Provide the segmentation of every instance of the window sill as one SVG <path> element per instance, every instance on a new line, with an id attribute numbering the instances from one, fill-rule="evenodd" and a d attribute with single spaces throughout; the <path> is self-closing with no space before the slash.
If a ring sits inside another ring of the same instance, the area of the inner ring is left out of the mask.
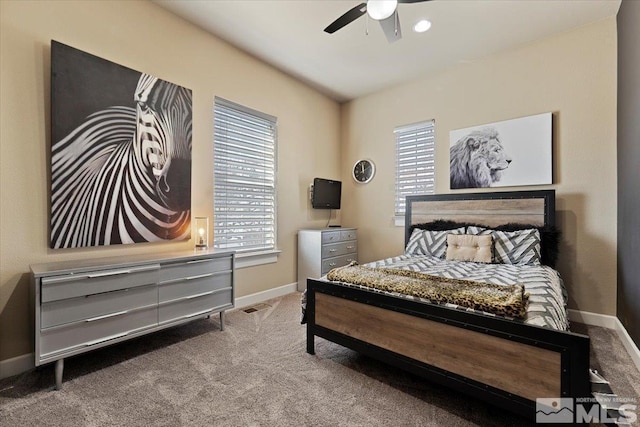
<path id="1" fill-rule="evenodd" d="M 235 268 L 238 269 L 244 268 L 277 262 L 278 255 L 282 252 L 279 250 L 267 250 L 269 251 L 251 252 L 236 252 L 235 259 Z"/>
<path id="2" fill-rule="evenodd" d="M 394 216 L 393 219 L 394 225 L 398 227 L 404 227 L 405 225 L 405 217 L 403 216 Z"/>

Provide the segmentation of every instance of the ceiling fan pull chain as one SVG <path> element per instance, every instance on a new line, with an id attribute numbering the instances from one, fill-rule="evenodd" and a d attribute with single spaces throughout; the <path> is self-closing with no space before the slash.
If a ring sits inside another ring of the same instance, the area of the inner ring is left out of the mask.
<path id="1" fill-rule="evenodd" d="M 398 34 L 398 25 L 399 19 L 397 9 L 396 9 L 394 13 L 394 17 L 395 33 L 396 37 Z"/>

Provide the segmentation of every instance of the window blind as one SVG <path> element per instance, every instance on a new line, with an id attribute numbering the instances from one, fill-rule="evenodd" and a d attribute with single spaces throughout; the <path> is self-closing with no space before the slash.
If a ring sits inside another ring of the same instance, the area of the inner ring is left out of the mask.
<path id="1" fill-rule="evenodd" d="M 240 251 L 262 251 L 275 249 L 276 239 L 276 166 L 277 121 L 275 117 L 262 113 L 215 96 L 214 105 L 214 225 L 213 247 L 220 249 L 234 249 Z"/>
<path id="2" fill-rule="evenodd" d="M 435 124 L 434 120 L 401 126 L 394 129 L 396 154 L 395 205 L 395 216 L 404 216 L 406 207 L 406 196 L 420 194 L 433 194 L 435 190 Z"/>

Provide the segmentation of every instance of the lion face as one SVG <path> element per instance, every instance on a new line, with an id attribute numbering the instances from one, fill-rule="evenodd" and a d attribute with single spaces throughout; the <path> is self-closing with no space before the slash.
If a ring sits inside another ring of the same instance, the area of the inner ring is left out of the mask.
<path id="1" fill-rule="evenodd" d="M 492 176 L 499 179 L 499 172 L 503 170 L 507 169 L 512 160 L 506 153 L 499 139 L 495 138 L 491 138 L 480 142 L 477 149 L 473 153 L 471 158 L 475 158 L 481 162 L 485 162 L 487 167 L 491 172 Z"/>
<path id="2" fill-rule="evenodd" d="M 466 135 L 450 148 L 450 181 L 452 189 L 463 188 L 478 188 L 489 187 L 501 179 L 502 171 L 508 168 L 512 160 L 509 155 L 505 152 L 498 133 L 494 128 L 483 128 Z"/>

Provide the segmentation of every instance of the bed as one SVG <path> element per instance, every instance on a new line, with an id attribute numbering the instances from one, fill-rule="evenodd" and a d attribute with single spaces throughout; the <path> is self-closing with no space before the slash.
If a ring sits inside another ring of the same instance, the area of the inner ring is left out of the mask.
<path id="1" fill-rule="evenodd" d="M 551 293 L 561 293 L 562 303 L 550 303 L 544 308 L 538 302 L 548 300 L 546 295 L 540 298 L 535 287 L 523 286 L 529 299 L 525 318 L 515 318 L 449 303 L 432 303 L 430 299 L 356 284 L 329 280 L 325 277 L 307 280 L 305 319 L 307 324 L 307 353 L 315 354 L 314 338 L 321 337 L 433 381 L 535 420 L 537 398 L 590 397 L 589 368 L 589 336 L 569 332 L 562 281 L 556 271 L 542 265 L 535 273 L 532 266 L 524 275 L 548 274 L 557 277 L 558 284 L 552 286 Z M 555 192 L 551 190 L 538 191 L 408 196 L 405 223 L 405 247 L 409 247 L 415 225 L 443 221 L 471 224 L 492 229 L 507 223 L 533 224 L 542 228 L 555 225 Z M 446 275 L 452 269 L 450 260 L 445 268 L 429 256 L 421 257 L 410 254 L 373 262 L 364 267 L 388 267 Z M 484 280 L 468 268 L 455 272 L 463 279 Z M 521 280 L 517 268 L 513 268 L 516 282 Z M 476 263 L 458 263 L 467 266 Z"/>

